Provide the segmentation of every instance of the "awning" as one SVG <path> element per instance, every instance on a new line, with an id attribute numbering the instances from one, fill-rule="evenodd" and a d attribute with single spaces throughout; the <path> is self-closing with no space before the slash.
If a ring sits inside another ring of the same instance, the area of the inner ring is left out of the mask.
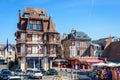
<path id="1" fill-rule="evenodd" d="M 27 58 L 28 61 L 36 61 L 41 60 L 41 58 Z"/>
<path id="2" fill-rule="evenodd" d="M 86 59 L 85 61 L 89 63 L 93 63 L 104 62 L 103 60 L 95 59 Z"/>

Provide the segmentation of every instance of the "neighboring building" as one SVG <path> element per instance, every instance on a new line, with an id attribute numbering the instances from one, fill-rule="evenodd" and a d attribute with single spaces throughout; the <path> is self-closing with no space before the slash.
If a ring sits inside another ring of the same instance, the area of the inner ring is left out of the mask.
<path id="1" fill-rule="evenodd" d="M 78 31 L 74 30 L 71 30 L 71 33 L 67 35 L 68 34 L 65 34 L 63 35 L 64 39 L 62 41 L 62 46 L 64 51 L 63 52 L 64 58 L 68 58 L 77 57 L 75 58 L 86 56 L 94 56 L 93 52 L 94 54 L 93 49 L 91 45 L 91 39 L 88 35 L 83 32 Z"/>
<path id="2" fill-rule="evenodd" d="M 2 60 L 3 58 L 5 64 L 6 63 L 11 61 L 15 62 L 15 57 L 16 49 L 14 44 L 10 45 L 12 44 L 8 44 L 8 50 L 7 52 L 6 45 L 4 44 L 0 44 L 0 59 Z"/>
<path id="3" fill-rule="evenodd" d="M 101 48 L 102 47 L 98 44 L 96 44 L 92 43 L 92 44 L 94 51 L 94 56 L 96 57 L 100 57 L 102 53 Z"/>
<path id="4" fill-rule="evenodd" d="M 22 16 L 19 10 L 19 21 L 17 27 L 18 27 L 18 31 L 15 33 L 16 39 L 17 45 L 16 43 L 17 53 L 17 57 L 19 61 L 20 68 L 23 70 L 30 68 L 38 68 L 42 67 L 43 68 L 48 69 L 50 60 L 54 59 L 55 58 L 57 53 L 57 49 L 56 49 L 59 43 L 58 38 L 57 38 L 59 34 L 56 30 L 51 16 L 49 17 L 48 17 L 46 12 L 45 9 L 31 8 L 25 8 L 24 12 Z M 38 45 L 41 46 L 42 50 L 40 52 L 38 49 Z"/>
<path id="5" fill-rule="evenodd" d="M 120 62 L 120 41 L 115 41 L 117 42 L 112 42 L 107 46 L 103 52 L 103 53 L 101 57 L 107 58 L 107 61 L 118 62 Z"/>
<path id="6" fill-rule="evenodd" d="M 97 41 L 97 45 L 98 43 L 101 47 L 101 50 L 105 50 L 104 49 L 106 45 L 106 43 L 109 38 L 109 37 L 105 38 L 102 38 Z M 112 40 L 112 42 L 119 41 L 119 40 L 120 39 L 115 36 L 111 37 L 113 36 L 110 36 Z"/>

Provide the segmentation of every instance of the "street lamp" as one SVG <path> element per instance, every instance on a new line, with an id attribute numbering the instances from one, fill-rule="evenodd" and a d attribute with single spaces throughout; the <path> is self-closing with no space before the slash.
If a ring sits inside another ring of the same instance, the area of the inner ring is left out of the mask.
<path id="1" fill-rule="evenodd" d="M 48 65 L 47 54 L 46 43 L 46 39 L 47 41 L 46 36 L 46 34 L 44 34 L 44 67 L 46 71 L 48 67 Z"/>

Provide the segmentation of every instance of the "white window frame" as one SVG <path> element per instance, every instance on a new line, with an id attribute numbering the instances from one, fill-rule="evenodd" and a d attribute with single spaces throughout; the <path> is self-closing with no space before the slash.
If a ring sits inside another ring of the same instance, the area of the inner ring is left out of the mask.
<path id="1" fill-rule="evenodd" d="M 32 41 L 38 41 L 38 35 L 37 34 L 33 34 L 32 37 Z"/>

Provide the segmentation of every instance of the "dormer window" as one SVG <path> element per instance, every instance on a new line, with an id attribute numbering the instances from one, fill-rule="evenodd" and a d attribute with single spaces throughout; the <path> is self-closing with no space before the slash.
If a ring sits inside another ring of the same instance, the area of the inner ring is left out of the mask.
<path id="1" fill-rule="evenodd" d="M 28 28 L 30 30 L 42 30 L 41 23 L 40 25 L 40 21 L 30 21 Z"/>
<path id="2" fill-rule="evenodd" d="M 25 19 L 26 18 L 29 18 L 29 15 L 31 14 L 28 13 L 24 14 Z"/>
<path id="3" fill-rule="evenodd" d="M 44 19 L 44 14 L 40 14 L 40 18 Z"/>

